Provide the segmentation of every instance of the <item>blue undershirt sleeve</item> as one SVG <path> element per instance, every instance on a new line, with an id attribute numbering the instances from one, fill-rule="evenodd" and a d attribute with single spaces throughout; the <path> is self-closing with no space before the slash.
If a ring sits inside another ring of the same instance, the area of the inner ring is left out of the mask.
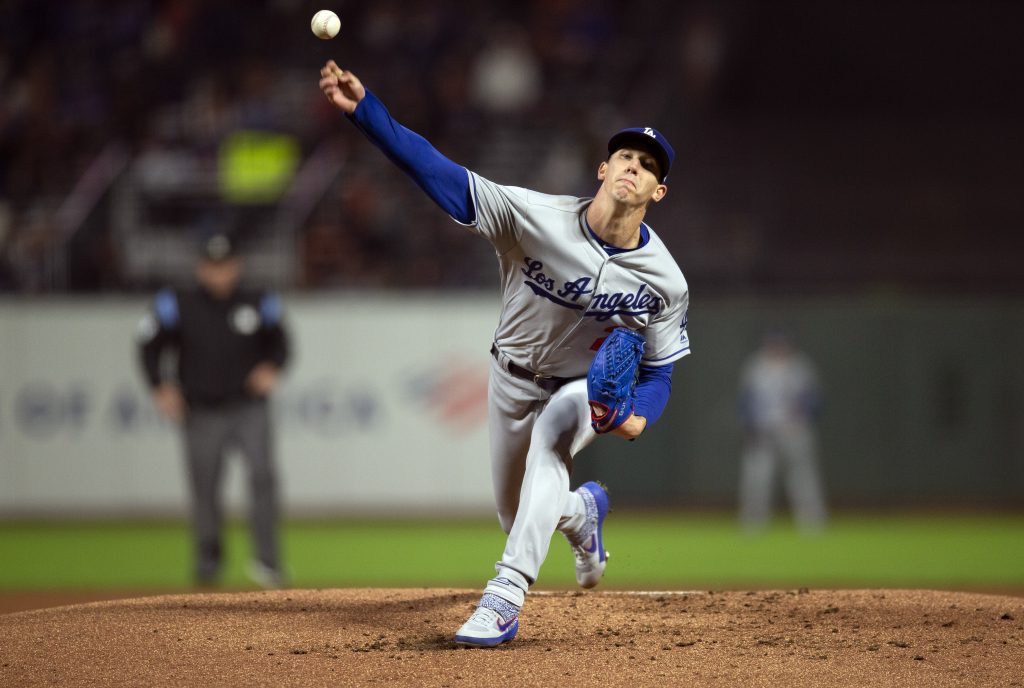
<path id="1" fill-rule="evenodd" d="M 657 367 L 640 366 L 639 371 L 639 377 L 634 392 L 634 413 L 647 419 L 646 428 L 650 428 L 658 419 L 664 411 L 671 392 L 672 384 L 671 378 L 673 369 L 673 364 Z"/>
<path id="2" fill-rule="evenodd" d="M 454 219 L 463 224 L 472 224 L 475 220 L 475 211 L 470 192 L 468 172 L 465 168 L 448 159 L 433 147 L 426 139 L 398 123 L 390 114 L 380 100 L 368 90 L 352 114 L 347 116 L 364 135 L 394 163 L 411 177 L 427 194 L 432 200 Z"/>

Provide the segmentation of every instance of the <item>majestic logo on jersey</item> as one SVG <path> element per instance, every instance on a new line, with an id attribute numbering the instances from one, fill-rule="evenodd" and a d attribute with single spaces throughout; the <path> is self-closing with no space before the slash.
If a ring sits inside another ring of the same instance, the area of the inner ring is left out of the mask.
<path id="1" fill-rule="evenodd" d="M 525 283 L 537 295 L 545 298 L 563 307 L 584 311 L 584 315 L 599 321 L 605 321 L 616 315 L 631 315 L 656 314 L 661 311 L 662 298 L 650 292 L 647 284 L 641 283 L 634 293 L 615 292 L 597 293 L 590 287 L 593 277 L 580 277 L 574 280 L 565 282 L 557 290 L 555 279 L 543 273 L 543 264 L 526 256 L 521 272 L 528 278 Z M 579 303 L 580 298 L 593 293 L 588 303 Z"/>

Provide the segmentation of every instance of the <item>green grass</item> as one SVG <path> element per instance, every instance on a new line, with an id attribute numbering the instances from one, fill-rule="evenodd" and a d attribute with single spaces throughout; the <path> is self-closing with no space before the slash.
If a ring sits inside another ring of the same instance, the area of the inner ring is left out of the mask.
<path id="1" fill-rule="evenodd" d="M 822 535 L 803 536 L 782 522 L 757 537 L 741 534 L 731 516 L 617 513 L 606 524 L 605 539 L 612 556 L 604 589 L 695 589 L 831 587 L 978 589 L 1024 590 L 1024 516 L 968 516 L 838 517 Z M 478 587 L 492 574 L 505 540 L 493 519 L 446 520 L 426 519 L 418 521 L 353 520 L 286 523 L 282 539 L 291 585 L 298 587 Z M 118 523 L 106 522 L 30 523 L 0 523 L 0 590 L 81 589 L 184 589 L 190 585 L 191 554 L 188 529 L 185 523 Z M 555 536 L 538 589 L 573 588 L 572 557 L 561 536 Z M 249 551 L 247 530 L 237 524 L 229 527 L 225 588 L 251 587 L 243 572 Z"/>

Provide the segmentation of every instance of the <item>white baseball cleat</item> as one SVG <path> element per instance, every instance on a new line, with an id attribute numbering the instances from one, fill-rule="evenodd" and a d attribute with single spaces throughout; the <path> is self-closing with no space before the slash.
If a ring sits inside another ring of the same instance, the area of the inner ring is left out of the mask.
<path id="1" fill-rule="evenodd" d="M 456 633 L 455 642 L 460 644 L 481 647 L 493 647 L 512 640 L 516 635 L 518 628 L 519 607 L 491 593 L 485 593 L 475 611 Z"/>
<path id="2" fill-rule="evenodd" d="M 590 481 L 580 486 L 576 491 L 583 499 L 586 510 L 584 525 L 574 533 L 564 533 L 572 548 L 576 561 L 576 580 L 581 587 L 590 589 L 597 585 L 602 577 L 610 554 L 603 547 L 603 523 L 609 510 L 609 498 L 606 488 L 598 482 Z"/>

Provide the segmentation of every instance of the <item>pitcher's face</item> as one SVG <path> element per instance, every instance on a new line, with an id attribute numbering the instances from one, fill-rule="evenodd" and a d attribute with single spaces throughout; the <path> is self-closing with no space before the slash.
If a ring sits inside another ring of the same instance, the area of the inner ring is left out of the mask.
<path id="1" fill-rule="evenodd" d="M 651 201 L 658 202 L 667 192 L 667 186 L 659 183 L 660 171 L 656 158 L 646 151 L 630 148 L 620 148 L 612 154 L 606 162 L 602 162 L 598 169 L 598 179 L 602 181 L 602 185 L 611 196 L 621 202 L 639 205 L 645 205 Z"/>

